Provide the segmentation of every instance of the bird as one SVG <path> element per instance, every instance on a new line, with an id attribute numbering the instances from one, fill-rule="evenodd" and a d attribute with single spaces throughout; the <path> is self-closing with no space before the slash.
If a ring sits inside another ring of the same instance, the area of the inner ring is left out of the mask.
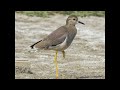
<path id="1" fill-rule="evenodd" d="M 57 61 L 58 51 L 61 51 L 63 55 L 63 58 L 65 58 L 65 52 L 64 50 L 68 48 L 71 44 L 77 33 L 77 30 L 75 26 L 77 23 L 80 23 L 84 25 L 86 24 L 82 23 L 84 22 L 78 21 L 78 17 L 75 15 L 71 15 L 66 19 L 66 23 L 65 25 L 60 27 L 41 40 L 40 40 L 29 47 L 33 48 L 32 49 L 34 48 L 48 50 L 54 50 L 55 52 L 54 60 L 56 68 L 56 78 L 57 80 L 59 76 L 58 71 L 58 65 Z"/>

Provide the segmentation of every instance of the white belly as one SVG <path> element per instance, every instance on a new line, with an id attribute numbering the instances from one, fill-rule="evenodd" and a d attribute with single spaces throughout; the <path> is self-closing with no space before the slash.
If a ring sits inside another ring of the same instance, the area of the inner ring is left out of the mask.
<path id="1" fill-rule="evenodd" d="M 59 44 L 55 46 L 50 46 L 49 49 L 54 50 L 62 51 L 66 49 L 68 46 L 67 45 L 67 41 L 68 37 L 66 37 L 63 43 Z"/>

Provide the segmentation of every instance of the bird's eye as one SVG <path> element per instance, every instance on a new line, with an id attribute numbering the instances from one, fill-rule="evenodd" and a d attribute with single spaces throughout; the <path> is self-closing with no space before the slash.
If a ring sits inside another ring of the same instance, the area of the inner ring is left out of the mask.
<path id="1" fill-rule="evenodd" d="M 77 19 L 72 19 L 75 20 Z"/>

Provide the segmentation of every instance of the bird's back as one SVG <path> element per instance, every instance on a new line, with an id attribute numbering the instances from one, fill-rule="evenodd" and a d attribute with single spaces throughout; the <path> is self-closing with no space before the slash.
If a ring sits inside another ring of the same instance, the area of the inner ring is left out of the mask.
<path id="1" fill-rule="evenodd" d="M 67 27 L 66 25 L 64 26 L 63 26 L 54 31 L 45 38 L 39 41 L 32 45 L 32 47 L 35 47 L 39 49 L 51 49 L 48 47 L 53 47 L 58 45 L 62 43 L 63 43 L 67 36 L 69 38 L 65 41 L 67 41 L 67 47 L 70 45 L 74 38 L 77 32 L 76 28 L 74 27 L 70 28 L 72 27 Z"/>
<path id="2" fill-rule="evenodd" d="M 32 45 L 30 46 L 42 49 L 49 49 L 49 46 L 53 46 L 57 45 L 61 43 L 65 40 L 66 36 L 66 35 L 68 32 L 66 27 L 64 26 L 61 27 L 54 31 L 46 37 L 43 39 L 39 41 Z"/>

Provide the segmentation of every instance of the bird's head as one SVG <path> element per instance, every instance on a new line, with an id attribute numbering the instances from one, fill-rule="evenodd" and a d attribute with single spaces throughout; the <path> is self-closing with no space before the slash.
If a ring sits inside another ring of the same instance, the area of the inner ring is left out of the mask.
<path id="1" fill-rule="evenodd" d="M 74 26 L 78 23 L 80 23 L 84 25 L 86 24 L 82 23 L 84 22 L 78 21 L 78 17 L 75 15 L 71 15 L 67 18 L 66 23 L 66 25 L 74 25 Z"/>

